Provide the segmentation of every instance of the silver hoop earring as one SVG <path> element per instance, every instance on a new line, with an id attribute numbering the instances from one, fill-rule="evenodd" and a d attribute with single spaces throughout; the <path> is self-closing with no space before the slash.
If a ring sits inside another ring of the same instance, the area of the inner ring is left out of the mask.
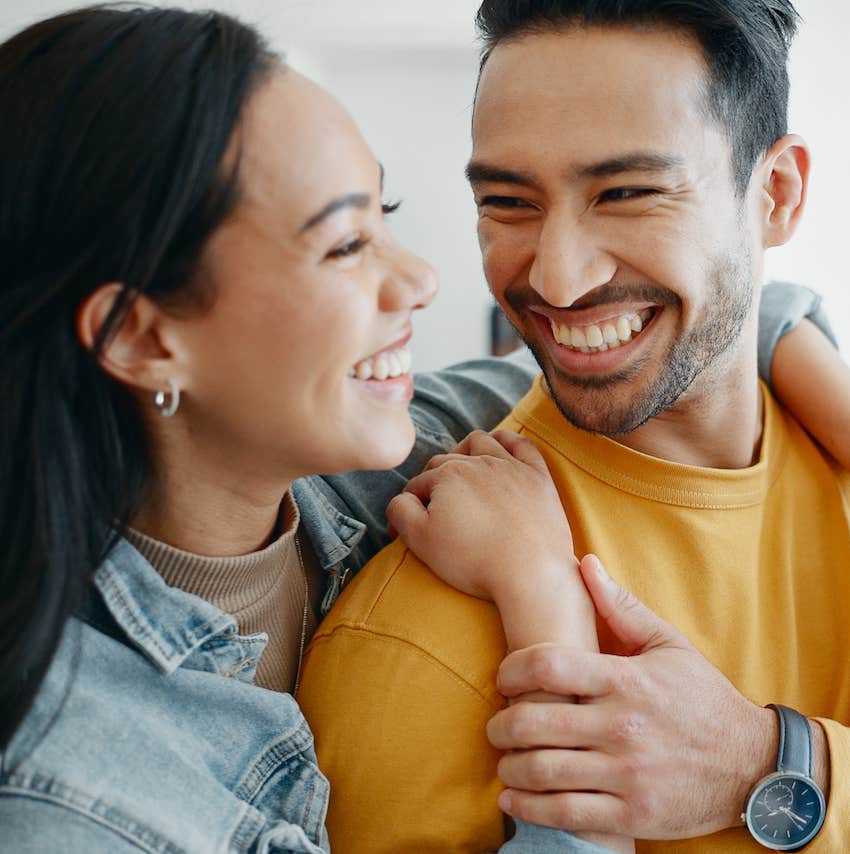
<path id="1" fill-rule="evenodd" d="M 178 410 L 180 403 L 180 397 L 181 393 L 179 387 L 172 380 L 168 380 L 169 389 L 168 392 L 158 390 L 154 396 L 154 403 L 159 414 L 163 417 L 169 417 L 174 415 Z"/>

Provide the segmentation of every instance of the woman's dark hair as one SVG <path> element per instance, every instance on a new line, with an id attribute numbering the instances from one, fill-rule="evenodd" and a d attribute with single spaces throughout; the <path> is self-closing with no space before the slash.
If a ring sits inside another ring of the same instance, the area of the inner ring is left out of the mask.
<path id="1" fill-rule="evenodd" d="M 81 606 L 94 573 L 137 507 L 150 471 L 150 453 L 141 418 L 130 394 L 99 368 L 98 355 L 137 294 L 170 300 L 202 298 L 196 272 L 204 242 L 235 206 L 237 166 L 224 167 L 222 160 L 247 99 L 277 61 L 256 32 L 228 16 L 121 4 L 82 9 L 35 24 L 0 46 L 0 444 L 0 750 L 6 746 L 30 707 L 70 616 Z M 75 330 L 76 309 L 98 286 L 113 281 L 124 286 L 92 354 L 79 343 Z"/>
<path id="2" fill-rule="evenodd" d="M 663 27 L 688 33 L 702 46 L 709 70 L 707 108 L 725 131 L 730 143 L 736 188 L 741 196 L 747 189 L 753 168 L 763 153 L 787 131 L 787 108 L 789 89 L 787 70 L 788 51 L 800 18 L 790 0 L 483 0 L 475 20 L 483 42 L 482 67 L 497 44 L 505 39 L 570 27 Z"/>

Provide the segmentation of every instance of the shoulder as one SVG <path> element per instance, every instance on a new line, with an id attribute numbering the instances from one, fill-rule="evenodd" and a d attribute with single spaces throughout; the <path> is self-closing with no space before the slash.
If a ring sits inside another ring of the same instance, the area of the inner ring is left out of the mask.
<path id="1" fill-rule="evenodd" d="M 369 667 L 380 671 L 389 659 L 378 650 L 389 648 L 420 668 L 435 668 L 461 680 L 481 696 L 482 700 L 498 707 L 502 704 L 495 691 L 494 674 L 505 653 L 505 641 L 498 612 L 492 604 L 461 593 L 440 580 L 399 539 L 383 550 L 353 579 L 316 632 L 305 659 L 305 686 L 309 681 L 309 671 L 331 658 L 349 662 L 351 647 L 371 649 L 374 660 Z"/>
<path id="2" fill-rule="evenodd" d="M 68 824 L 80 845 L 61 845 L 67 851 L 182 850 L 229 850 L 232 842 L 257 838 L 270 824 L 284 820 L 318 842 L 323 832 L 323 804 L 327 802 L 327 782 L 317 771 L 312 735 L 291 697 L 271 694 L 237 678 L 227 678 L 215 668 L 200 670 L 183 666 L 165 674 L 136 649 L 76 619 L 71 621 L 34 704 L 3 758 L 4 773 L 0 779 L 0 825 L 8 812 L 35 816 L 31 822 L 16 825 L 22 844 L 14 849 L 26 851 L 31 837 L 44 841 L 51 828 Z"/>

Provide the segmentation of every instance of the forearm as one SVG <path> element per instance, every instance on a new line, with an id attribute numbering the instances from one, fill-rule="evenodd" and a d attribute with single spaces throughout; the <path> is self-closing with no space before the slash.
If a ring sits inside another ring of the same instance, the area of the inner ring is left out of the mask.
<path id="1" fill-rule="evenodd" d="M 515 585 L 509 593 L 496 598 L 509 650 L 520 649 L 540 643 L 556 643 L 595 652 L 599 650 L 593 604 L 579 575 L 577 561 L 573 558 L 567 566 L 555 567 L 548 575 L 538 567 L 529 568 L 522 576 L 522 584 Z M 532 826 L 520 827 L 517 840 L 502 847 L 504 852 L 536 851 L 541 844 L 555 844 L 558 838 L 562 847 L 553 850 L 598 852 L 611 851 L 627 854 L 635 850 L 632 839 L 601 833 L 583 833 L 575 836 Z M 565 702 L 567 698 L 538 693 L 522 697 L 524 702 Z"/>
<path id="2" fill-rule="evenodd" d="M 540 643 L 553 643 L 598 652 L 595 618 L 592 602 L 580 578 L 577 561 L 572 557 L 569 562 L 550 567 L 531 566 L 518 571 L 504 591 L 494 596 L 502 621 L 508 649 L 513 650 L 525 648 Z"/>
<path id="3" fill-rule="evenodd" d="M 776 348 L 772 366 L 772 382 L 778 398 L 812 436 L 845 468 L 850 468 L 850 374 L 850 369 L 842 360 L 827 338 L 810 321 L 804 320 L 792 331 L 782 338 Z"/>

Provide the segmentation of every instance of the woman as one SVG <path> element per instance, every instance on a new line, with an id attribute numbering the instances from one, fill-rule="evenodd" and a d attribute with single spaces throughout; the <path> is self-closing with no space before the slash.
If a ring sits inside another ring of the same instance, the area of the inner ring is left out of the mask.
<path id="1" fill-rule="evenodd" d="M 350 120 L 324 92 L 282 65 L 253 31 L 223 15 L 105 7 L 75 12 L 35 25 L 0 47 L 0 141 L 0 430 L 6 450 L 0 481 L 1 574 L 5 592 L 0 625 L 0 822 L 4 842 L 16 851 L 327 851 L 323 822 L 329 789 L 316 764 L 309 730 L 292 698 L 302 651 L 319 613 L 328 609 L 342 582 L 338 555 L 351 552 L 364 527 L 330 507 L 320 485 L 302 486 L 297 506 L 289 486 L 302 475 L 397 465 L 413 442 L 408 351 L 411 312 L 430 303 L 437 287 L 430 267 L 394 243 L 383 221 L 381 170 Z M 528 507 L 551 508 L 552 497 L 530 477 Z M 509 465 L 530 466 L 505 448 Z"/>
<path id="2" fill-rule="evenodd" d="M 252 30 L 221 14 L 103 7 L 70 13 L 33 26 L 0 47 L 0 110 L 5 118 L 0 163 L 0 424 L 5 449 L 0 517 L 4 590 L 0 695 L 0 822 L 4 843 L 17 851 L 231 850 L 324 852 L 328 784 L 317 769 L 309 730 L 292 697 L 303 650 L 326 592 L 313 545 L 303 533 L 289 486 L 302 475 L 394 466 L 408 455 L 415 433 L 406 408 L 412 394 L 408 350 L 411 313 L 431 302 L 437 287 L 432 269 L 394 242 L 384 223 L 381 170 L 350 119 L 327 94 L 281 64 Z M 340 523 L 323 533 L 342 542 L 352 537 Z M 334 550 L 325 540 L 317 550 L 323 561 Z"/>

